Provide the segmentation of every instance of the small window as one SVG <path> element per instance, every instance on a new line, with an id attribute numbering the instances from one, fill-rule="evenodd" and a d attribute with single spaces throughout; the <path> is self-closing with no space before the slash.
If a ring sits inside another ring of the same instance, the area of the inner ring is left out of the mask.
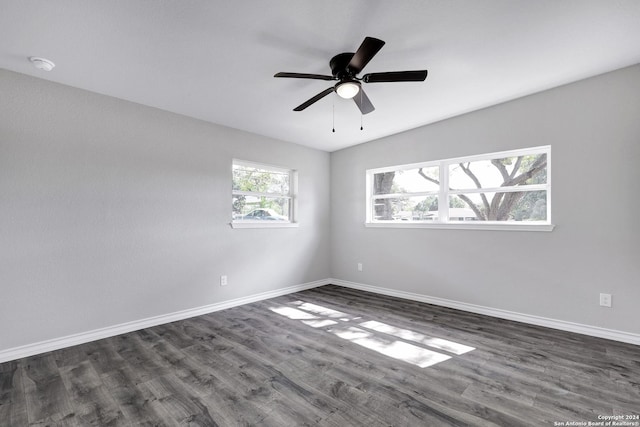
<path id="1" fill-rule="evenodd" d="M 367 171 L 367 226 L 446 226 L 461 225 L 454 228 L 541 229 L 551 230 L 550 189 L 550 146 L 488 154 L 376 169 Z"/>
<path id="2" fill-rule="evenodd" d="M 290 226 L 294 225 L 296 174 L 294 170 L 237 160 L 233 160 L 232 216 L 232 225 L 240 227 L 245 226 L 251 227 Z"/>

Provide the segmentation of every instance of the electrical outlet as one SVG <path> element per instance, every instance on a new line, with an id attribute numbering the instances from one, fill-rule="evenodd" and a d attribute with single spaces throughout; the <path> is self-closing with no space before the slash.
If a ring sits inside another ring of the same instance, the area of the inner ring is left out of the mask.
<path id="1" fill-rule="evenodd" d="M 364 271 L 363 270 L 363 265 L 362 263 L 358 263 L 357 266 L 357 270 L 360 272 Z"/>
<path id="2" fill-rule="evenodd" d="M 220 275 L 220 286 L 226 286 L 228 284 L 228 280 L 226 275 L 222 275 L 221 277 Z"/>
<path id="3" fill-rule="evenodd" d="M 600 306 L 607 307 L 612 307 L 612 295 L 610 294 L 600 293 Z"/>

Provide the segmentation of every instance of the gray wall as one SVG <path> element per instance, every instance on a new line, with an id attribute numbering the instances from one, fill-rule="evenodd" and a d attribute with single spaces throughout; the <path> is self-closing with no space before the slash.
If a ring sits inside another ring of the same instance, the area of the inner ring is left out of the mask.
<path id="1" fill-rule="evenodd" d="M 634 66 L 393 136 L 331 153 L 332 275 L 338 279 L 494 308 L 640 334 L 638 316 L 640 292 L 640 66 Z M 552 220 L 556 225 L 554 232 L 538 232 L 365 228 L 365 169 L 536 146 L 552 145 Z M 613 308 L 598 307 L 599 292 L 613 293 Z M 357 272 L 356 262 L 364 263 L 364 272 Z"/>
<path id="2" fill-rule="evenodd" d="M 329 240 L 329 154 L 208 123 L 11 72 L 0 69 L 0 350 L 178 311 L 330 277 Z M 299 169 L 299 228 L 277 229 L 230 229 L 231 158 L 239 158 Z M 219 275 L 228 274 L 229 286 L 219 287 Z"/>
<path id="3" fill-rule="evenodd" d="M 640 299 L 639 196 L 640 168 L 640 66 L 636 66 L 330 154 L 215 125 L 7 71 L 0 72 L 0 350 L 332 277 L 360 283 L 640 334 L 636 311 Z M 552 233 L 536 232 L 364 228 L 365 169 L 519 148 L 552 144 L 553 221 L 557 226 Z M 301 227 L 289 229 L 230 229 L 229 220 L 232 157 L 299 169 Z M 613 293 L 612 309 L 598 307 L 599 292 Z M 218 285 L 221 274 L 230 276 L 227 288 Z M 356 272 L 356 262 L 364 263 L 364 272 Z"/>

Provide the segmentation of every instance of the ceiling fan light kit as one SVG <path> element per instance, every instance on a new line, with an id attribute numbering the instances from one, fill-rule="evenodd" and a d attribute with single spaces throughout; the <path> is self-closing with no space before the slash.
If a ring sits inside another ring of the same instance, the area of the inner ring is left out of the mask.
<path id="1" fill-rule="evenodd" d="M 361 82 L 370 83 L 403 82 L 412 81 L 416 82 L 425 80 L 427 76 L 427 70 L 383 72 L 366 74 L 361 77 L 356 77 L 386 43 L 382 40 L 371 37 L 366 37 L 355 53 L 345 52 L 334 56 L 329 63 L 332 72 L 332 76 L 326 75 L 285 72 L 276 73 L 273 77 L 286 78 L 295 78 L 334 81 L 339 81 L 336 85 L 323 91 L 296 107 L 293 111 L 301 111 L 333 92 L 337 93 L 343 99 L 353 99 L 363 115 L 373 112 L 375 108 L 362 87 Z"/>
<path id="2" fill-rule="evenodd" d="M 344 81 L 346 82 L 341 82 L 336 85 L 335 89 L 337 94 L 344 99 L 350 99 L 357 95 L 360 90 L 360 83 L 353 81 Z"/>

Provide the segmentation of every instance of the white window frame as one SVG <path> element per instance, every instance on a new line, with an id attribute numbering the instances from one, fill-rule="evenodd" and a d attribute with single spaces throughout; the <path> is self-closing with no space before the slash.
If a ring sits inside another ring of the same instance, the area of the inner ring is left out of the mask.
<path id="1" fill-rule="evenodd" d="M 258 197 L 276 197 L 290 200 L 288 204 L 289 208 L 288 221 L 268 221 L 254 220 L 256 221 L 247 220 L 237 221 L 233 219 L 233 212 L 230 226 L 235 229 L 246 228 L 287 228 L 298 227 L 297 214 L 298 175 L 297 170 L 293 169 L 256 162 L 237 159 L 232 160 L 231 174 L 233 182 L 233 166 L 240 166 L 253 167 L 269 171 L 280 173 L 285 173 L 289 175 L 289 193 L 268 193 L 234 190 L 232 185 L 232 194 L 231 198 L 233 201 L 233 196 L 240 195 Z"/>
<path id="2" fill-rule="evenodd" d="M 552 231 L 555 226 L 551 221 L 551 145 L 454 158 L 401 165 L 366 170 L 366 217 L 365 226 L 377 228 L 422 228 L 447 229 L 500 230 L 537 231 Z M 543 153 L 547 154 L 547 184 L 541 184 L 522 186 L 456 190 L 449 190 L 449 166 L 454 164 L 508 157 L 513 157 Z M 546 221 L 527 222 L 523 221 L 449 221 L 449 213 L 448 200 L 450 195 L 477 193 L 508 192 L 530 191 L 546 191 L 547 197 L 546 202 L 547 208 Z M 439 190 L 396 194 L 374 195 L 373 190 L 374 174 L 430 167 L 439 166 Z M 420 221 L 385 220 L 375 220 L 374 215 L 374 199 L 401 197 L 431 196 L 438 195 L 438 220 Z"/>

